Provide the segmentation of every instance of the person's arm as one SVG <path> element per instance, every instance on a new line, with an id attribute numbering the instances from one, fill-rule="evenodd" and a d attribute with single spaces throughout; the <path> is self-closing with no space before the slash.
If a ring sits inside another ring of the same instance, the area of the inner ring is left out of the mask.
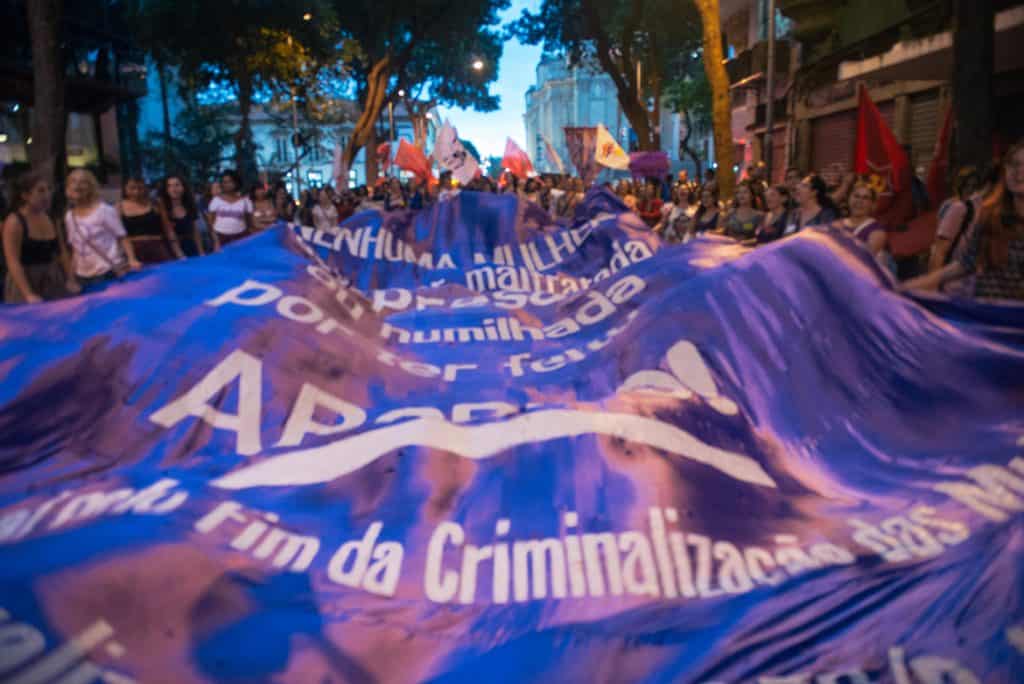
<path id="1" fill-rule="evenodd" d="M 82 290 L 81 286 L 74 271 L 72 255 L 68 243 L 66 228 L 61 222 L 54 222 L 55 231 L 58 237 L 59 255 L 62 268 L 65 273 L 67 290 L 73 294 L 80 294 Z"/>
<path id="2" fill-rule="evenodd" d="M 126 256 L 129 269 L 136 272 L 142 268 L 142 264 L 137 260 L 132 243 L 125 237 L 120 237 L 117 241 Z"/>
<path id="3" fill-rule="evenodd" d="M 869 250 L 873 256 L 878 257 L 885 248 L 887 241 L 887 233 L 883 229 L 879 229 L 872 232 L 868 237 L 867 245 Z"/>
<path id="4" fill-rule="evenodd" d="M 945 264 L 954 241 L 961 227 L 966 215 L 966 205 L 962 202 L 955 202 L 946 211 L 936 230 L 936 236 L 931 249 L 928 266 L 929 271 L 939 270 Z"/>
<path id="5" fill-rule="evenodd" d="M 3 252 L 8 271 L 15 285 L 21 293 L 26 302 L 31 303 L 43 302 L 42 298 L 32 290 L 19 257 L 21 251 L 23 236 L 21 226 L 19 226 L 17 217 L 12 213 L 3 224 Z"/>
<path id="6" fill-rule="evenodd" d="M 904 282 L 901 287 L 902 290 L 913 290 L 936 291 L 944 284 L 964 277 L 969 272 L 958 262 L 953 262 L 941 268 L 919 277 Z"/>
<path id="7" fill-rule="evenodd" d="M 177 259 L 186 259 L 178 238 L 174 230 L 172 222 L 162 203 L 157 205 L 158 214 L 161 220 L 162 227 L 166 238 L 171 248 L 172 252 Z"/>
<path id="8" fill-rule="evenodd" d="M 216 252 L 221 249 L 221 245 L 218 233 L 215 227 L 217 219 L 217 211 L 218 207 L 216 198 L 209 204 L 207 215 L 207 224 L 210 231 L 213 251 Z"/>
<path id="9" fill-rule="evenodd" d="M 196 247 L 197 253 L 200 257 L 205 255 L 205 250 L 202 237 L 202 232 L 200 229 L 200 223 L 198 215 L 192 221 L 192 227 L 194 243 Z"/>
<path id="10" fill-rule="evenodd" d="M 245 217 L 244 219 L 246 227 L 246 231 L 250 233 L 254 232 L 254 208 L 250 200 L 246 197 L 244 204 Z"/>
<path id="11" fill-rule="evenodd" d="M 134 271 L 140 270 L 142 266 L 136 257 L 133 246 L 127 236 L 126 231 L 121 220 L 121 216 L 120 212 L 106 205 L 107 225 L 111 232 L 116 238 L 118 243 L 126 257 L 128 268 Z"/>

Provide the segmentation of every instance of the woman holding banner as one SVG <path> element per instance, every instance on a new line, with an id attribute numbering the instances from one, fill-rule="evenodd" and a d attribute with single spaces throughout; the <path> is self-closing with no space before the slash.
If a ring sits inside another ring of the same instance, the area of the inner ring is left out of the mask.
<path id="1" fill-rule="evenodd" d="M 33 303 L 60 298 L 80 291 L 80 287 L 69 265 L 66 249 L 54 224 L 47 214 L 51 200 L 50 186 L 42 175 L 25 173 L 16 180 L 13 187 L 13 210 L 4 222 L 2 232 L 3 252 L 7 270 L 4 286 L 4 301 L 8 303 Z"/>
<path id="2" fill-rule="evenodd" d="M 241 194 L 242 182 L 237 172 L 230 170 L 223 172 L 220 184 L 221 192 L 211 202 L 209 208 L 210 218 L 208 222 L 213 228 L 212 232 L 215 252 L 222 246 L 250 235 L 252 231 L 253 207 L 249 198 Z"/>
<path id="3" fill-rule="evenodd" d="M 76 169 L 69 174 L 66 186 L 66 194 L 72 206 L 66 213 L 65 218 L 69 242 L 72 248 L 75 276 L 85 290 L 119 278 L 128 272 L 141 269 L 118 212 L 114 207 L 102 201 L 99 194 L 99 185 L 94 175 L 86 169 Z"/>
<path id="4" fill-rule="evenodd" d="M 906 282 L 903 289 L 937 290 L 949 283 L 962 280 L 968 276 L 974 276 L 972 287 L 974 297 L 1007 299 L 1024 301 L 1024 140 L 1009 148 L 999 184 L 983 201 L 977 219 L 969 229 L 961 250 L 950 263 L 940 269 Z"/>

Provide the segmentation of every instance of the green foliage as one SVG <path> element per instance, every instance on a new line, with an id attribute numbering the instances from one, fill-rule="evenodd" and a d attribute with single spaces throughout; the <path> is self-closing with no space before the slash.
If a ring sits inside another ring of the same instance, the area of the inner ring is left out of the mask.
<path id="1" fill-rule="evenodd" d="M 595 64 L 612 78 L 624 112 L 640 138 L 642 148 L 650 149 L 657 146 L 657 110 L 667 85 L 682 77 L 687 59 L 679 59 L 700 49 L 702 34 L 700 17 L 690 0 L 544 0 L 536 13 L 526 10 L 510 27 L 509 34 L 528 44 L 542 45 L 547 53 L 568 55 L 571 64 Z M 648 113 L 647 97 L 655 98 L 655 112 Z"/>
<path id="2" fill-rule="evenodd" d="M 232 133 L 224 123 L 228 114 L 224 106 L 200 106 L 190 97 L 176 120 L 171 139 L 165 142 L 163 133 L 151 131 L 141 143 L 145 175 L 149 178 L 159 178 L 172 174 L 181 174 L 193 183 L 211 180 L 228 161 L 223 154 L 234 138 Z"/>
<path id="3" fill-rule="evenodd" d="M 401 90 L 448 106 L 469 107 L 482 111 L 494 111 L 499 105 L 499 98 L 489 93 L 489 84 L 497 78 L 504 37 L 498 29 L 500 12 L 509 6 L 509 0 L 461 0 L 455 3 L 445 0 L 335 0 L 333 7 L 343 41 L 342 60 L 349 73 L 355 78 L 360 102 L 365 96 L 369 72 L 378 61 L 387 58 L 390 62 L 389 94 Z M 471 65 L 477 58 L 485 64 L 483 70 L 474 70 Z"/>
<path id="4" fill-rule="evenodd" d="M 336 24 L 330 6 L 323 0 L 220 0 L 127 0 L 127 15 L 130 26 L 139 43 L 159 62 L 177 67 L 188 88 L 194 90 L 215 82 L 227 81 L 234 86 L 238 96 L 240 126 L 235 138 L 236 162 L 245 176 L 255 172 L 255 150 L 249 125 L 249 113 L 254 92 L 258 90 L 291 91 L 297 83 L 315 72 L 321 62 L 329 60 L 335 48 Z"/>
<path id="5" fill-rule="evenodd" d="M 337 30 L 331 7 L 320 0 L 240 0 L 214 2 L 204 0 L 133 0 L 128 3 L 129 22 L 139 42 L 157 59 L 176 66 L 194 88 L 222 78 L 237 83 L 245 78 L 258 86 L 276 87 L 301 75 L 302 70 L 315 59 L 328 57 L 333 51 L 333 37 Z M 302 19 L 307 12 L 313 17 L 309 22 Z"/>
<path id="6" fill-rule="evenodd" d="M 674 80 L 667 85 L 665 95 L 666 102 L 675 112 L 684 113 L 688 116 L 688 120 L 695 130 L 708 131 L 712 124 L 712 95 L 711 88 L 703 68 L 698 61 L 694 59 L 695 68 L 686 69 Z"/>

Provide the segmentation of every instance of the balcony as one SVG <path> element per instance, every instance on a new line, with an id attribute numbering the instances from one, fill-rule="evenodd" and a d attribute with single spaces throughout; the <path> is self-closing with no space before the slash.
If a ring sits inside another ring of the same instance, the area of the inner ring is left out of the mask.
<path id="1" fill-rule="evenodd" d="M 726 68 L 732 88 L 747 87 L 763 79 L 767 69 L 767 41 L 761 41 L 726 62 Z M 790 66 L 791 43 L 786 40 L 777 40 L 775 55 L 775 74 L 780 75 L 788 74 Z"/>
<path id="2" fill-rule="evenodd" d="M 117 103 L 131 100 L 146 95 L 146 76 L 145 55 L 126 40 L 127 29 L 105 15 L 93 16 L 83 4 L 69 3 L 62 28 L 65 63 L 65 103 L 70 112 L 100 112 Z M 32 61 L 24 3 L 0 3 L 0 32 L 6 40 L 0 41 L 0 92 L 5 100 L 31 105 L 34 97 Z M 87 20 L 77 17 L 83 13 Z"/>

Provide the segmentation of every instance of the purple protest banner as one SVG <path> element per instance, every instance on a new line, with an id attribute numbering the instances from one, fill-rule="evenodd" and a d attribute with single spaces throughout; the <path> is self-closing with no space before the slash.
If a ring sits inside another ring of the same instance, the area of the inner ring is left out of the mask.
<path id="1" fill-rule="evenodd" d="M 539 208 L 518 198 L 465 191 L 424 211 L 362 212 L 333 232 L 282 224 L 210 256 L 156 266 L 87 297 L 0 311 L 0 682 L 258 682 L 553 681 L 1011 683 L 1024 665 L 1024 306 L 902 297 L 863 246 L 837 231 L 811 229 L 754 251 L 720 236 L 667 247 L 611 193 L 591 190 L 570 226 L 555 225 Z"/>

